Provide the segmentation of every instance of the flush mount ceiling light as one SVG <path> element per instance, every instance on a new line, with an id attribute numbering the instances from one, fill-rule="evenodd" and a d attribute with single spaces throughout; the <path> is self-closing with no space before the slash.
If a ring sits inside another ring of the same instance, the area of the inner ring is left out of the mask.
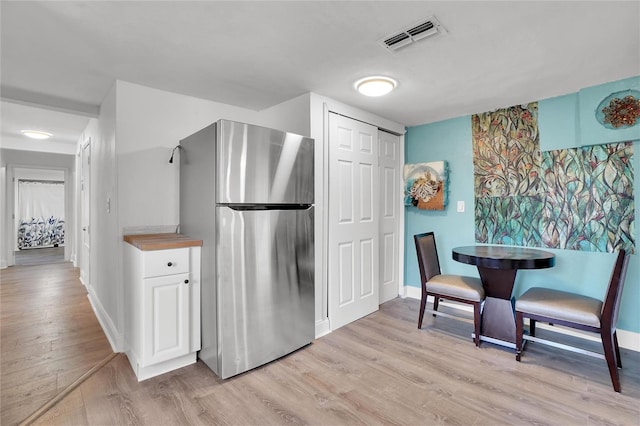
<path id="1" fill-rule="evenodd" d="M 370 77 L 366 77 L 357 81 L 354 86 L 360 93 L 366 96 L 376 97 L 385 95 L 392 91 L 397 86 L 397 82 L 391 78 L 380 76 L 372 76 Z"/>
<path id="2" fill-rule="evenodd" d="M 47 139 L 53 135 L 50 133 L 45 132 L 36 130 L 21 130 L 21 133 L 26 136 L 30 138 L 44 140 L 42 139 Z"/>

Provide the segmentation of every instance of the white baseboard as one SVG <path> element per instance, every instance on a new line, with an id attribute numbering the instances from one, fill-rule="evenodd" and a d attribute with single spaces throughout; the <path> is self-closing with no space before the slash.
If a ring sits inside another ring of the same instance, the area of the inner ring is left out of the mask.
<path id="1" fill-rule="evenodd" d="M 0 269 L 4 269 L 8 267 L 8 262 L 6 260 L 2 259 L 1 261 L 0 259 Z"/>
<path id="2" fill-rule="evenodd" d="M 409 286 L 405 286 L 404 289 L 404 296 L 401 295 L 401 297 L 407 297 L 420 300 L 421 298 L 421 288 L 417 287 Z"/>
<path id="3" fill-rule="evenodd" d="M 640 333 L 637 333 L 621 329 L 617 329 L 616 332 L 617 332 L 618 342 L 621 347 L 638 352 L 640 352 Z"/>
<path id="4" fill-rule="evenodd" d="M 637 333 L 625 330 L 617 329 L 618 342 L 620 347 L 638 352 L 640 352 L 640 333 Z M 552 326 L 542 323 L 537 323 L 537 328 L 548 330 L 568 335 L 574 336 L 598 342 L 601 340 L 596 335 L 569 328 L 556 325 Z M 421 287 L 405 286 L 404 291 L 404 297 L 421 300 Z M 445 302 L 441 302 L 441 305 L 472 312 L 472 308 L 467 305 Z M 433 298 L 429 297 L 426 303 L 433 303 Z"/>
<path id="5" fill-rule="evenodd" d="M 176 358 L 144 367 L 140 365 L 139 360 L 134 351 L 130 348 L 125 352 L 132 368 L 139 382 L 192 364 L 197 363 L 197 352 L 193 352 Z"/>
<path id="6" fill-rule="evenodd" d="M 97 297 L 95 297 L 91 288 L 87 287 L 88 291 L 88 298 L 95 314 L 109 342 L 111 347 L 114 352 L 122 352 L 119 344 L 117 343 L 123 341 L 114 324 Z"/>
<path id="7" fill-rule="evenodd" d="M 326 319 L 321 321 L 316 322 L 315 327 L 315 337 L 316 339 L 321 337 L 331 332 L 329 325 L 329 321 L 330 320 Z"/>

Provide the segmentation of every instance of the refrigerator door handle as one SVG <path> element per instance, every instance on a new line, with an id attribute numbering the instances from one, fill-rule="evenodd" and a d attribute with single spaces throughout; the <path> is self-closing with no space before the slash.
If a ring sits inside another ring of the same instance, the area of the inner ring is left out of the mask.
<path id="1" fill-rule="evenodd" d="M 310 204 L 218 204 L 218 206 L 222 206 L 227 207 L 233 210 L 240 211 L 249 211 L 272 210 L 307 210 L 313 206 Z"/>

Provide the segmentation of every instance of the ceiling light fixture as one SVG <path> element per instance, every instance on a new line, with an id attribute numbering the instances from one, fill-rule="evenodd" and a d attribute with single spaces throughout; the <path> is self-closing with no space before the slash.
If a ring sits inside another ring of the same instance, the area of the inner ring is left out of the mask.
<path id="1" fill-rule="evenodd" d="M 375 97 L 386 95 L 390 92 L 397 86 L 397 82 L 391 78 L 380 76 L 369 76 L 371 77 L 366 77 L 357 81 L 354 86 L 360 93 L 366 96 Z"/>
<path id="2" fill-rule="evenodd" d="M 47 139 L 52 136 L 52 134 L 47 132 L 40 131 L 34 130 L 21 130 L 21 133 L 26 136 L 33 139 L 41 139 L 39 140 Z"/>

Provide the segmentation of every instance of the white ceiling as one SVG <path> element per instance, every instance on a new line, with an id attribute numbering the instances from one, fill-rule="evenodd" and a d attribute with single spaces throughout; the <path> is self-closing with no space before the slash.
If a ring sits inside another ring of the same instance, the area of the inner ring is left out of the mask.
<path id="1" fill-rule="evenodd" d="M 314 92 L 410 126 L 571 93 L 586 87 L 640 74 L 640 1 L 446 1 L 442 2 L 422 1 L 224 1 L 97 1 L 1 1 L 1 33 L 2 145 L 13 147 L 22 140 L 17 131 L 26 126 L 52 131 L 57 142 L 75 144 L 87 121 L 96 110 L 116 79 L 243 107 L 259 110 L 308 92 Z M 378 41 L 384 37 L 433 14 L 448 31 L 444 36 L 426 39 L 395 53 L 387 52 Z M 398 89 L 383 98 L 365 98 L 355 92 L 352 82 L 368 74 L 391 76 L 399 81 Z M 59 111 L 81 112 L 77 116 Z"/>

